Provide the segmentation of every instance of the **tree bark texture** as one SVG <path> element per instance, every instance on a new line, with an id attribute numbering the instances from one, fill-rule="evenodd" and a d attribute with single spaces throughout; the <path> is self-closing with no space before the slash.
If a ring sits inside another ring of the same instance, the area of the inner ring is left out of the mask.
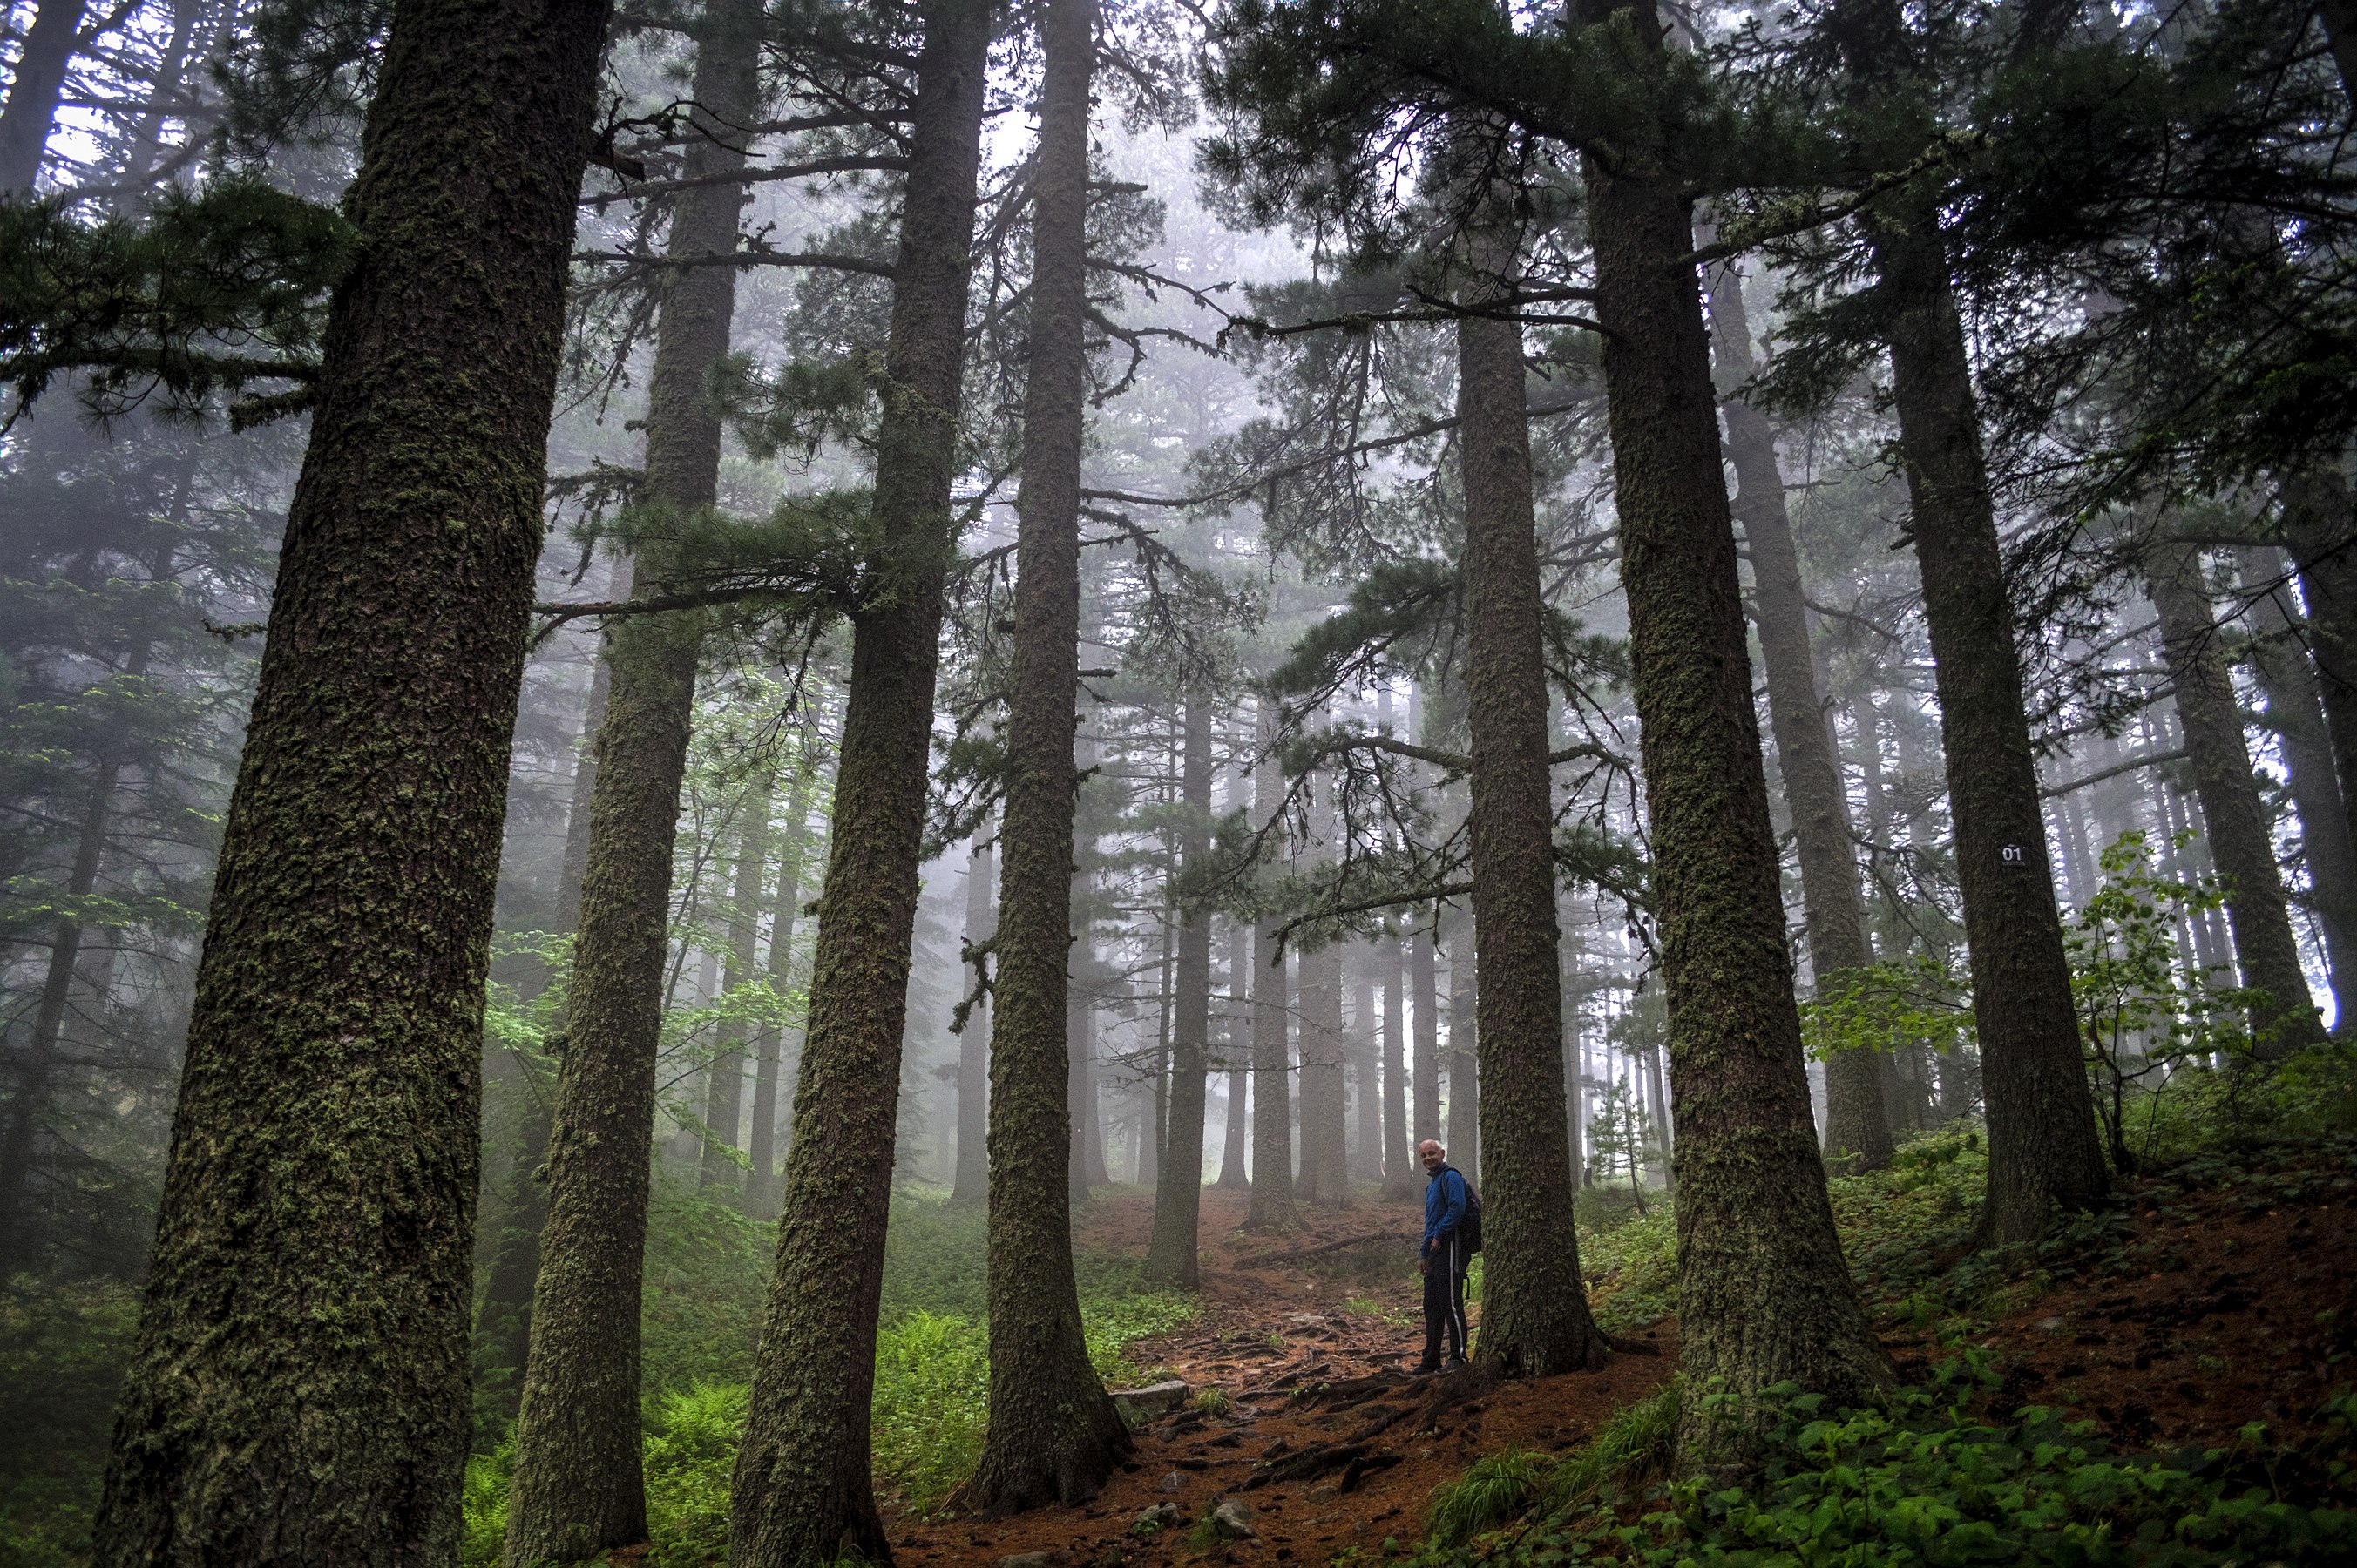
<path id="1" fill-rule="evenodd" d="M 988 1187 L 988 1089 L 991 1001 L 987 993 L 977 993 L 958 1041 L 957 1080 L 956 1157 L 951 1203 L 967 1207 L 983 1202 Z M 987 823 L 976 836 L 969 856 L 965 894 L 964 940 L 971 949 L 981 950 L 990 941 L 996 929 L 996 851 Z"/>
<path id="2" fill-rule="evenodd" d="M 542 530 L 545 447 L 561 343 L 565 277 L 608 10 L 602 0 L 410 0 L 393 18 L 346 209 L 371 242 L 332 300 L 307 456 L 288 515 L 266 644 L 216 875 L 144 1302 L 93 1535 L 99 1563 L 428 1564 L 456 1556 L 468 1429 L 468 1339 L 485 981 L 513 723 Z"/>
<path id="3" fill-rule="evenodd" d="M 549 1193 L 502 1561 L 509 1568 L 587 1559 L 645 1539 L 640 1356 L 642 1270 L 676 827 L 690 736 L 703 617 L 691 611 L 623 618 L 608 642 L 609 688 L 600 729 L 567 1029 L 549 1155 Z M 677 521 L 715 505 L 722 446 L 722 415 L 707 387 L 729 347 L 737 274 L 728 267 L 692 267 L 667 278 L 647 397 L 645 494 L 650 506 Z M 682 192 L 668 243 L 681 255 L 733 252 L 745 188 L 725 179 L 746 165 L 745 134 L 759 107 L 759 0 L 718 0 L 701 24 L 693 93 L 699 107 L 691 168 L 721 180 Z M 643 542 L 634 561 L 634 583 L 659 593 L 673 567 L 672 548 L 659 539 Z M 741 1079 L 741 1053 L 724 1053 L 705 1076 L 707 1109 L 735 1110 L 742 1088 L 712 1084 L 733 1068 Z M 689 1144 L 707 1181 L 719 1176 L 699 1144 Z"/>
<path id="4" fill-rule="evenodd" d="M 1156 1191 L 1154 1224 L 1145 1271 L 1148 1279 L 1190 1291 L 1197 1285 L 1211 991 L 1211 915 L 1200 907 L 1183 909 L 1175 948 L 1171 1068 L 1168 1133 Z M 1185 703 L 1179 797 L 1186 813 L 1182 844 L 1185 865 L 1199 866 L 1211 854 L 1213 708 L 1207 695 L 1193 693 Z"/>
<path id="5" fill-rule="evenodd" d="M 2244 591 L 2258 594 L 2250 607 L 2252 628 L 2251 657 L 2265 701 L 2266 725 L 2277 734 L 2300 826 L 2300 843 L 2313 903 L 2322 932 L 2336 1002 L 2335 1021 L 2348 1019 L 2357 1000 L 2357 843 L 2353 843 L 2321 704 L 2319 678 L 2304 645 L 2305 628 L 2295 619 L 2283 585 L 2288 573 L 2280 551 L 2272 546 L 2243 548 L 2240 564 Z"/>
<path id="6" fill-rule="evenodd" d="M 1750 551 L 1757 625 L 1765 671 L 1770 725 L 1800 861 L 1807 940 L 1815 984 L 1820 995 L 1873 961 L 1858 881 L 1845 784 L 1816 682 L 1803 586 L 1777 456 L 1775 429 L 1766 414 L 1747 403 L 1737 391 L 1756 371 L 1739 274 L 1729 265 L 1711 269 L 1708 305 L 1727 453 L 1738 482 L 1733 510 Z M 1882 1098 L 1880 1055 L 1867 1049 L 1838 1053 L 1826 1062 L 1825 1154 L 1866 1171 L 1888 1166 L 1894 1149 Z"/>
<path id="7" fill-rule="evenodd" d="M 1265 919 L 1251 930 L 1251 1029 L 1254 1089 L 1254 1171 L 1248 1220 L 1254 1230 L 1284 1229 L 1295 1222 L 1293 1088 L 1289 1052 L 1286 961 L 1278 946 L 1277 922 Z M 1275 815 L 1281 802 L 1283 785 L 1272 751 L 1278 732 L 1276 703 L 1264 695 L 1256 701 L 1255 748 L 1260 758 L 1254 771 L 1254 815 L 1265 825 Z"/>
<path id="8" fill-rule="evenodd" d="M 1466 316 L 1457 322 L 1459 418 L 1466 512 L 1466 666 L 1472 758 L 1469 826 L 1473 916 L 1481 982 L 1477 1001 L 1485 1268 L 1479 1359 L 1534 1378 L 1602 1365 L 1606 1346 L 1588 1312 L 1579 1269 L 1562 1083 L 1561 991 L 1555 897 L 1553 811 L 1543 608 L 1529 443 L 1522 328 L 1518 321 Z"/>
<path id="9" fill-rule="evenodd" d="M 1889 1385 L 1892 1374 L 1858 1304 L 1834 1226 L 1809 1097 L 1744 626 L 1737 559 L 1699 293 L 1693 270 L 1672 261 L 1694 249 L 1690 199 L 1635 151 L 1611 166 L 1587 157 L 1603 364 L 1651 839 L 1677 1144 L 1679 1312 L 1687 1417 L 1680 1434 L 1686 1464 L 1708 1464 L 1744 1434 L 1714 1429 L 1699 1402 L 1714 1386 L 1735 1397 L 1749 1420 L 1761 1390 L 1785 1380 L 1853 1403 Z M 1659 25 L 1647 11 L 1625 14 L 1659 48 Z"/>
<path id="10" fill-rule="evenodd" d="M 1975 1002 L 1991 1161 L 1982 1233 L 1997 1245 L 2033 1240 L 2043 1233 L 2054 1205 L 2082 1209 L 2102 1199 L 2108 1184 L 2081 1054 L 2059 911 L 2053 893 L 2015 630 L 1962 327 L 1935 216 L 1925 211 L 1874 226 L 1873 241 L 1882 287 L 1893 297 L 1889 342 L 1901 456 L 1912 501 L 1911 527 L 1932 651 Z"/>
<path id="11" fill-rule="evenodd" d="M 1073 745 L 1079 669 L 1081 473 L 1085 390 L 1087 154 L 1096 11 L 1094 0 L 1050 0 L 1039 21 L 1044 52 L 1039 151 L 1035 161 L 1030 339 L 1018 512 L 1017 572 L 999 926 L 998 1010 L 991 1059 L 988 1203 L 989 1413 L 983 1455 L 967 1491 L 973 1506 L 998 1513 L 1093 1497 L 1131 1445 L 1125 1426 L 1090 1364 L 1081 1317 L 1071 1241 L 1068 999 L 1077 773 Z M 1200 1048 L 1197 1036 L 1196 1164 L 1200 1153 Z"/>
<path id="12" fill-rule="evenodd" d="M 2255 1049 L 2264 1058 L 2279 1058 L 2322 1040 L 2323 1034 L 2305 977 L 2237 699 L 2214 616 L 2214 604 L 2199 551 L 2191 546 L 2159 540 L 2146 550 L 2147 586 L 2158 612 L 2162 650 L 2214 862 L 2225 886 L 2225 905 L 2243 985 L 2265 994 L 2250 1016 Z"/>
<path id="13" fill-rule="evenodd" d="M 938 0 L 925 7 L 876 457 L 874 593 L 852 613 L 853 660 L 839 749 L 830 860 L 821 899 L 809 1022 L 798 1078 L 777 1262 L 766 1302 L 748 1425 L 733 1477 L 731 1560 L 746 1568 L 806 1568 L 850 1555 L 888 1563 L 890 1555 L 872 1495 L 870 1418 L 877 1319 L 946 574 L 957 548 L 950 490 L 958 466 L 963 343 L 992 11 L 978 0 Z"/>
<path id="14" fill-rule="evenodd" d="M 76 50 L 87 0 L 43 0 L 25 34 L 14 69 L 5 106 L 0 106 L 0 199 L 25 199 L 33 194 L 57 112 L 67 71 Z"/>

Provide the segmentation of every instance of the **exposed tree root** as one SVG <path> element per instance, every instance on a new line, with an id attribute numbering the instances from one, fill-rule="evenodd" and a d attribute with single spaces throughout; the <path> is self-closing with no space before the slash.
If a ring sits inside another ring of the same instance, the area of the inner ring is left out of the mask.
<path id="1" fill-rule="evenodd" d="M 1428 1396 L 1374 1412 L 1355 1430 L 1331 1443 L 1302 1450 L 1268 1463 L 1239 1485 L 1242 1491 L 1274 1484 L 1307 1480 L 1338 1470 L 1344 1472 L 1342 1490 L 1351 1491 L 1363 1476 L 1399 1464 L 1399 1455 L 1372 1454 L 1373 1439 L 1408 1422 L 1410 1430 L 1420 1430 L 1448 1411 L 1493 1391 L 1503 1380 L 1496 1368 L 1478 1365 L 1451 1371 L 1421 1383 L 1396 1374 L 1381 1374 L 1323 1389 L 1312 1398 L 1342 1410 L 1371 1402 L 1385 1393 L 1430 1391 Z"/>

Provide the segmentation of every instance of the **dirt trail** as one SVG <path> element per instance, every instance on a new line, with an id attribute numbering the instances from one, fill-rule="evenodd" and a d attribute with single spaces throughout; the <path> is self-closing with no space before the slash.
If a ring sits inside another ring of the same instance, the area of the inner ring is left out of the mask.
<path id="1" fill-rule="evenodd" d="M 1216 1416 L 1195 1407 L 1139 1432 L 1137 1453 L 1092 1503 L 1002 1520 L 905 1520 L 892 1530 L 896 1560 L 905 1566 L 990 1563 L 1006 1556 L 1049 1552 L 1062 1563 L 1174 1563 L 1204 1558 L 1186 1538 L 1220 1498 L 1237 1496 L 1254 1509 L 1259 1538 L 1212 1548 L 1210 1562 L 1322 1564 L 1348 1545 L 1374 1556 L 1387 1536 L 1405 1544 L 1420 1536 L 1430 1493 L 1481 1455 L 1509 1446 L 1556 1452 L 1578 1446 L 1612 1412 L 1656 1389 L 1673 1369 L 1672 1356 L 1615 1355 L 1603 1372 L 1514 1384 L 1475 1395 L 1420 1426 L 1413 1418 L 1440 1390 L 1406 1373 L 1423 1348 L 1419 1300 L 1413 1264 L 1420 1207 L 1367 1202 L 1351 1211 L 1304 1211 L 1300 1230 L 1283 1237 L 1245 1236 L 1246 1194 L 1210 1187 L 1203 1197 L 1200 1314 L 1174 1336 L 1138 1343 L 1132 1358 L 1227 1399 Z M 1142 1255 L 1151 1227 L 1151 1199 L 1124 1195 L 1101 1200 L 1078 1228 L 1078 1240 L 1090 1249 Z M 1264 1461 L 1291 1458 L 1345 1440 L 1398 1416 L 1363 1444 L 1363 1452 L 1295 1480 L 1254 1481 Z M 1141 1513 L 1167 1501 L 1179 1509 L 1181 1526 L 1143 1536 L 1132 1530 Z M 1348 1385 L 1342 1399 L 1310 1397 L 1319 1386 Z M 1671 1348 L 1666 1326 L 1653 1343 Z"/>
<path id="2" fill-rule="evenodd" d="M 1432 1491 L 1483 1455 L 1512 1447 L 1558 1453 L 1579 1445 L 1613 1412 L 1657 1389 L 1674 1369 L 1674 1324 L 1649 1332 L 1659 1356 L 1615 1354 L 1602 1372 L 1517 1383 L 1473 1394 L 1430 1418 L 1416 1419 L 1441 1390 L 1404 1375 L 1422 1348 L 1412 1248 L 1421 1214 L 1413 1205 L 1367 1203 L 1348 1212 L 1305 1212 L 1300 1230 L 1286 1238 L 1244 1236 L 1245 1194 L 1207 1188 L 1203 1205 L 1202 1312 L 1180 1332 L 1136 1346 L 1135 1358 L 1228 1400 L 1218 1415 L 1192 1408 L 1140 1432 L 1137 1454 L 1093 1503 L 1004 1520 L 899 1520 L 891 1532 L 903 1568 L 982 1564 L 1032 1552 L 1070 1567 L 1217 1563 L 1318 1565 L 1351 1547 L 1376 1559 L 1387 1537 L 1405 1545 L 1420 1536 Z M 2276 1440 L 2311 1438 L 2323 1397 L 2352 1381 L 2357 1349 L 2357 1168 L 2328 1158 L 2224 1187 L 2183 1191 L 2161 1183 L 2131 1184 L 2125 1236 L 2115 1246 L 2006 1287 L 2017 1299 L 1976 1341 L 1999 1352 L 2007 1379 L 1994 1405 L 2066 1402 L 2130 1450 L 2230 1445 L 2244 1422 L 2264 1422 Z M 1151 1227 L 1150 1199 L 1127 1195 L 1101 1200 L 1079 1227 L 1083 1246 L 1142 1256 Z M 1254 1508 L 1259 1539 L 1202 1547 L 1189 1542 L 1189 1529 L 1229 1496 Z M 1905 1376 L 1918 1376 L 1939 1348 L 1929 1325 L 1885 1337 Z M 1265 1465 L 1340 1444 L 1358 1460 L 1288 1479 Z M 1145 1536 L 1131 1530 L 1144 1509 L 1175 1503 L 1181 1526 Z"/>

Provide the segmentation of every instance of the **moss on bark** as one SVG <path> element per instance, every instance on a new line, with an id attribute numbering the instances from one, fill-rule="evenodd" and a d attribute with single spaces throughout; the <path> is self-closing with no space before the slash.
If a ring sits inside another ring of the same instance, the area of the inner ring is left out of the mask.
<path id="1" fill-rule="evenodd" d="M 410 0 L 393 16 L 348 209 L 367 244 L 332 304 L 308 448 L 287 519 L 271 625 L 215 881 L 145 1294 L 94 1533 L 101 1563 L 427 1564 L 455 1557 L 468 1413 L 468 1339 L 484 988 L 512 727 L 542 526 L 546 438 L 562 337 L 565 282 L 608 9 L 601 0 Z"/>
<path id="2" fill-rule="evenodd" d="M 1631 644 L 1651 833 L 1676 1140 L 1679 1309 L 1685 1408 L 1680 1444 L 1689 1466 L 1742 1455 L 1762 1389 L 1788 1380 L 1844 1403 L 1887 1387 L 1892 1374 L 1857 1301 L 1835 1230 L 1811 1114 L 1746 639 L 1706 340 L 1695 271 L 1674 261 L 1694 249 L 1690 201 L 1663 161 L 1667 143 L 1638 135 L 1610 161 L 1585 159 Z M 1664 47 L 1651 10 L 1588 0 L 1591 19 L 1625 19 L 1653 51 Z M 1736 1397 L 1737 1424 L 1717 1425 L 1703 1402 L 1718 1390 Z"/>
<path id="3" fill-rule="evenodd" d="M 949 491 L 960 460 L 959 423 L 980 136 L 993 12 L 978 0 L 938 0 L 925 7 L 877 450 L 875 592 L 852 616 L 853 650 L 840 745 L 830 859 L 820 905 L 810 1020 L 799 1071 L 775 1272 L 767 1295 L 747 1427 L 733 1476 L 731 1560 L 742 1568 L 814 1568 L 846 1557 L 888 1563 L 890 1554 L 872 1494 L 870 1416 L 875 1350 L 945 581 L 957 542 Z"/>

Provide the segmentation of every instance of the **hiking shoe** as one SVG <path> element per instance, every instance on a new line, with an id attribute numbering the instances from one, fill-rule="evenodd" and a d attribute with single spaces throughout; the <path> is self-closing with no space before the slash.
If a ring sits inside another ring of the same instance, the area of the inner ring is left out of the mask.
<path id="1" fill-rule="evenodd" d="M 1440 1363 L 1433 1361 L 1420 1361 L 1411 1370 L 1411 1375 L 1421 1376 L 1437 1374 L 1441 1369 Z"/>

